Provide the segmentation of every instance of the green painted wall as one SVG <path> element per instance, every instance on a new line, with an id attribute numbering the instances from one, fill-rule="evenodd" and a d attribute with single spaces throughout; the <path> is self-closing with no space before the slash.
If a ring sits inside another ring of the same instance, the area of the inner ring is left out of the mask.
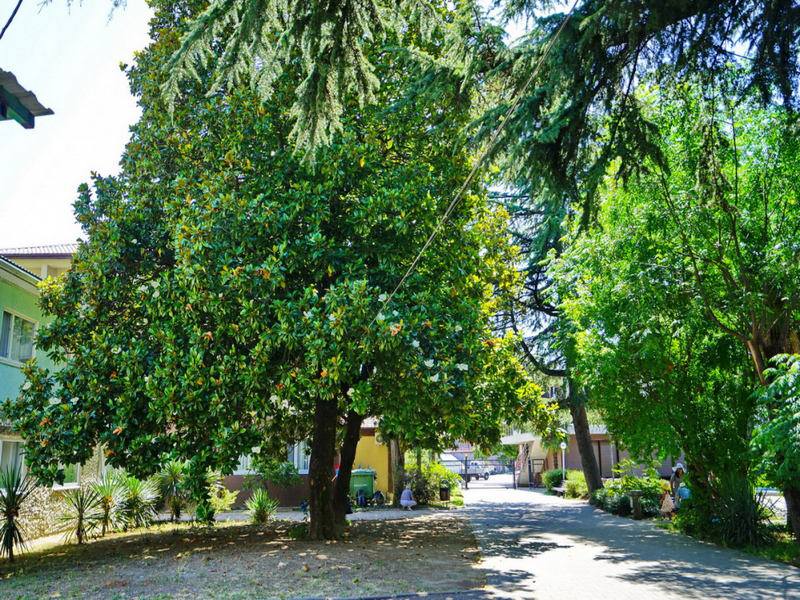
<path id="1" fill-rule="evenodd" d="M 38 294 L 35 287 L 36 279 L 3 261 L 0 261 L 0 310 L 10 310 L 36 322 L 37 329 L 47 322 L 44 318 L 41 311 L 37 306 Z M 19 364 L 0 357 L 0 401 L 17 397 L 24 380 Z M 35 349 L 34 354 L 38 365 L 53 370 L 54 364 L 42 351 Z"/>

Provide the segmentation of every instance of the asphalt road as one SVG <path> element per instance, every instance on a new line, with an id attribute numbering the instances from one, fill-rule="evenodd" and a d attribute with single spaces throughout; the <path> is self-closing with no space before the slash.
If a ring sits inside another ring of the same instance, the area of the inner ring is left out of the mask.
<path id="1" fill-rule="evenodd" d="M 568 500 L 525 489 L 515 490 L 491 485 L 490 481 L 471 483 L 464 493 L 467 511 L 480 545 L 489 586 L 484 597 L 504 598 L 594 600 L 690 600 L 699 599 L 754 600 L 769 599 L 800 600 L 800 569 L 755 558 L 733 550 L 722 548 L 658 528 L 651 521 L 635 521 L 613 516 L 580 501 Z"/>

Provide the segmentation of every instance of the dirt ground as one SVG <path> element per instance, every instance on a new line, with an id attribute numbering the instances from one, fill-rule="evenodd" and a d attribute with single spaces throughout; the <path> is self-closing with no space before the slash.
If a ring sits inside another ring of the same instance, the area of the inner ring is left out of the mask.
<path id="1" fill-rule="evenodd" d="M 211 529 L 168 524 L 143 532 L 111 535 L 82 546 L 66 545 L 26 553 L 11 564 L 5 559 L 0 562 L 0 598 L 5 600 L 50 598 L 123 599 L 186 599 L 190 598 L 247 599 L 318 597 L 347 597 L 418 592 L 454 591 L 481 588 L 486 581 L 477 564 L 480 559 L 469 523 L 456 512 L 435 512 L 406 519 L 353 521 L 340 542 L 312 542 L 294 538 L 298 524 L 279 520 L 263 526 L 227 522 Z"/>

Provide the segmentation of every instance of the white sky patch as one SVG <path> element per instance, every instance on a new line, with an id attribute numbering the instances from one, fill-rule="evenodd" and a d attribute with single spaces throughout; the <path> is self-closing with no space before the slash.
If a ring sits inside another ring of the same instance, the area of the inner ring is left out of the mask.
<path id="1" fill-rule="evenodd" d="M 139 119 L 140 111 L 129 91 L 127 80 L 119 67 L 121 62 L 132 64 L 134 51 L 142 49 L 148 44 L 148 22 L 151 12 L 143 0 L 129 0 L 127 8 L 117 10 L 109 22 L 111 0 L 89 0 L 68 9 L 64 0 L 55 0 L 51 5 L 40 8 L 38 1 L 23 2 L 14 20 L 0 41 L 0 68 L 13 73 L 22 87 L 34 93 L 42 104 L 54 111 L 54 115 L 37 118 L 34 129 L 28 131 L 14 121 L 0 121 L 0 223 L 4 224 L 0 238 L 0 247 L 9 247 L 71 243 L 82 234 L 71 209 L 78 185 L 89 181 L 92 170 L 104 175 L 117 174 L 121 155 L 129 138 L 129 127 Z M 0 26 L 5 25 L 15 3 L 3 3 L 0 12 Z"/>

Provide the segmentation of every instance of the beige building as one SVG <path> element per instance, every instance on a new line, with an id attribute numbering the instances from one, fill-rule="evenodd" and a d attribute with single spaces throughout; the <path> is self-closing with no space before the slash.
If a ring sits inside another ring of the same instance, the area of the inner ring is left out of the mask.
<path id="1" fill-rule="evenodd" d="M 510 430 L 501 440 L 503 444 L 518 446 L 519 451 L 517 462 L 517 484 L 521 486 L 538 487 L 542 485 L 541 473 L 547 471 L 564 467 L 568 470 L 581 470 L 583 469 L 573 424 L 567 428 L 567 445 L 563 452 L 559 449 L 547 448 L 543 446 L 541 436 L 532 432 Z M 608 434 L 605 425 L 589 425 L 594 455 L 599 465 L 601 476 L 604 480 L 617 477 L 614 471 L 621 460 L 632 458 L 629 453 L 615 444 Z M 660 462 L 657 470 L 662 477 L 670 477 L 674 460 L 668 459 Z M 641 469 L 634 469 L 634 475 L 641 476 Z M 682 456 L 675 460 L 682 461 Z"/>
<path id="2" fill-rule="evenodd" d="M 77 252 L 78 244 L 61 244 L 63 245 L 40 246 L 0 249 L 0 255 L 12 261 L 24 269 L 42 279 L 59 276 L 69 269 L 73 255 Z"/>

